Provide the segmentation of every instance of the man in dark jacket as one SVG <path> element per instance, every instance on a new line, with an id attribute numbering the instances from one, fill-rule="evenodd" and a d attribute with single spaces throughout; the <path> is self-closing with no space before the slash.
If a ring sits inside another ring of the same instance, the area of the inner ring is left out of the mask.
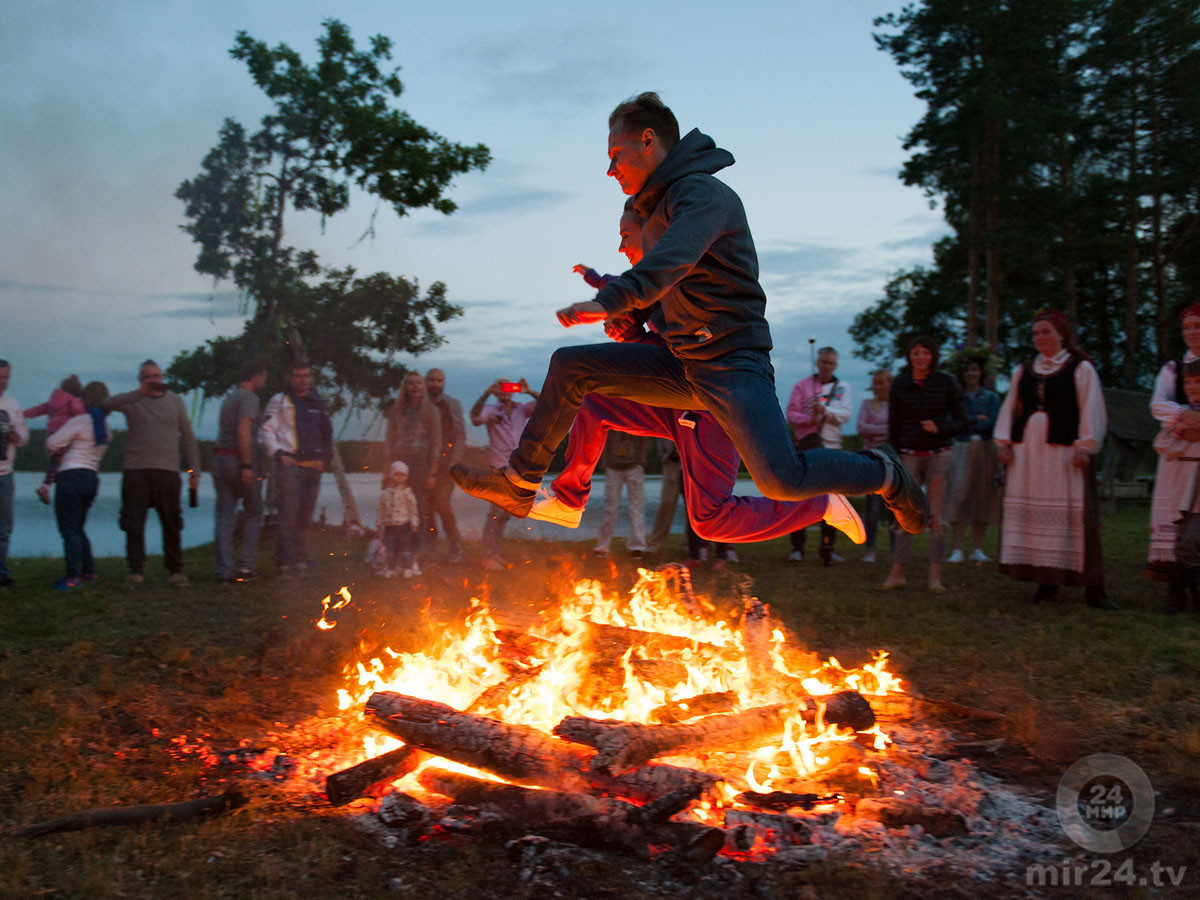
<path id="1" fill-rule="evenodd" d="M 307 554 L 307 533 L 318 497 L 322 472 L 329 467 L 333 450 L 331 418 L 323 400 L 312 388 L 312 370 L 306 361 L 298 360 L 291 365 L 288 376 L 289 388 L 273 396 L 267 405 L 261 430 L 261 439 L 268 453 L 275 462 L 278 491 L 279 528 L 276 538 L 275 563 L 282 574 L 301 574 L 315 566 Z"/>
<path id="2" fill-rule="evenodd" d="M 755 249 L 739 197 L 712 174 L 732 164 L 733 157 L 696 129 L 680 139 L 676 117 L 650 92 L 619 105 L 610 116 L 609 171 L 644 219 L 641 262 L 603 287 L 594 299 L 558 311 L 563 326 L 616 319 L 661 303 L 661 321 L 656 324 L 667 345 L 617 343 L 562 348 L 553 354 L 541 399 L 505 469 L 490 472 L 457 466 L 451 472 L 464 491 L 488 500 L 521 517 L 528 514 L 557 444 L 565 437 L 584 397 L 593 392 L 675 409 L 707 409 L 732 440 L 759 489 L 770 499 L 799 500 L 825 493 L 881 493 L 905 529 L 922 531 L 929 510 L 921 490 L 891 450 L 854 453 L 819 448 L 798 457 L 775 393 L 770 338 Z"/>

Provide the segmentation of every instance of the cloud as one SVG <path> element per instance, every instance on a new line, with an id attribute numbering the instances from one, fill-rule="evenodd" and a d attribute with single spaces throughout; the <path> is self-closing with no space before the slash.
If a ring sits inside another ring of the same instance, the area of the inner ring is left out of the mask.
<path id="1" fill-rule="evenodd" d="M 52 294 L 61 295 L 65 294 L 99 296 L 102 292 L 94 290 L 54 284 L 33 283 L 10 280 L 0 280 L 0 292 L 9 292 L 17 294 Z"/>
<path id="2" fill-rule="evenodd" d="M 523 216 L 542 214 L 571 200 L 575 195 L 568 191 L 528 187 L 517 185 L 508 186 L 494 185 L 497 189 L 486 194 L 459 202 L 457 212 L 451 217 L 437 216 L 415 223 L 414 230 L 426 236 L 449 236 L 473 234 L 490 223 L 479 219 L 489 220 L 497 215 L 512 216 Z"/>
<path id="3" fill-rule="evenodd" d="M 944 225 L 939 225 L 922 233 L 908 238 L 880 243 L 877 248 L 884 251 L 899 251 L 918 250 L 929 251 L 936 242 L 952 233 L 949 228 Z"/>
<path id="4" fill-rule="evenodd" d="M 526 188 L 514 188 L 464 203 L 459 207 L 463 212 L 480 215 L 524 213 L 542 211 L 562 203 L 575 196 L 572 192 L 548 189 Z"/>
<path id="5" fill-rule="evenodd" d="M 629 35 L 611 24 L 580 23 L 564 29 L 550 25 L 536 25 L 514 33 L 495 35 L 462 51 L 485 76 L 481 82 L 487 85 L 484 100 L 501 103 L 508 107 L 526 106 L 534 108 L 573 111 L 609 101 L 614 75 L 640 68 L 645 75 L 647 61 L 632 53 Z"/>

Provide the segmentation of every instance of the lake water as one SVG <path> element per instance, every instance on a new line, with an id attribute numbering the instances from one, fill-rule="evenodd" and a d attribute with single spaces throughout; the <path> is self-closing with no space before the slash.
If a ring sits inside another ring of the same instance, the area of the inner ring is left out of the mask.
<path id="1" fill-rule="evenodd" d="M 9 557 L 61 557 L 62 546 L 52 507 L 42 504 L 34 492 L 44 476 L 36 472 L 16 472 L 15 477 L 14 528 L 10 543 Z M 124 534 L 118 527 L 121 474 L 101 473 L 99 494 L 88 515 L 87 532 L 97 557 L 124 555 Z M 585 511 L 579 529 L 572 531 L 552 524 L 530 520 L 510 520 L 507 534 L 510 538 L 523 534 L 532 539 L 594 540 L 603 516 L 604 477 L 599 475 L 594 478 L 592 499 Z M 184 509 L 185 524 L 182 536 L 185 548 L 213 541 L 215 491 L 207 473 L 200 480 L 198 507 Z M 479 538 L 489 505 L 457 490 L 452 499 L 460 531 L 468 538 Z M 347 475 L 365 525 L 374 526 L 380 479 L 377 474 L 358 473 Z M 342 502 L 331 475 L 323 477 L 316 515 L 324 510 L 327 522 L 336 524 L 342 522 Z M 661 488 L 661 476 L 646 476 L 645 498 L 647 531 L 652 527 Z M 146 532 L 147 554 L 161 554 L 161 535 L 155 513 L 149 513 Z M 678 504 L 673 532 L 682 535 L 684 519 L 683 503 Z M 759 495 L 753 483 L 744 479 L 737 484 L 739 494 Z M 619 537 L 627 535 L 628 527 L 624 509 L 615 532 Z"/>

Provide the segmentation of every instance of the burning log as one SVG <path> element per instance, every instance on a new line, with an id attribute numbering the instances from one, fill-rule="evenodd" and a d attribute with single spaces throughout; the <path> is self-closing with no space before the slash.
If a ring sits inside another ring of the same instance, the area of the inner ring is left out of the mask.
<path id="1" fill-rule="evenodd" d="M 699 794 L 695 791 L 677 793 L 644 807 L 613 799 L 573 791 L 539 790 L 487 781 L 438 769 L 421 772 L 419 780 L 426 789 L 451 797 L 458 803 L 495 810 L 523 831 L 533 830 L 546 836 L 592 848 L 612 848 L 642 852 L 651 843 L 694 848 L 697 843 L 712 847 L 710 832 L 719 831 L 696 823 L 666 823 L 670 816 L 684 808 Z M 709 856 L 720 848 L 719 842 Z"/>
<path id="2" fill-rule="evenodd" d="M 447 705 L 389 692 L 375 692 L 367 701 L 365 712 L 379 726 L 425 751 L 497 774 L 508 780 L 537 784 L 569 790 L 585 789 L 583 755 L 542 732 L 528 726 L 507 724 L 494 719 L 458 711 Z"/>
<path id="3" fill-rule="evenodd" d="M 770 654 L 771 644 L 771 626 L 769 618 L 769 607 L 757 597 L 745 596 L 742 629 L 746 660 L 749 672 L 751 687 L 755 694 L 765 694 L 771 685 L 775 681 Z"/>
<path id="4" fill-rule="evenodd" d="M 410 746 L 403 746 L 326 777 L 326 794 L 332 806 L 342 806 L 398 780 L 418 768 L 428 755 Z M 471 712 L 494 709 L 518 686 L 536 677 L 541 671 L 541 666 L 515 672 L 503 681 L 483 691 L 467 709 Z"/>
<path id="5" fill-rule="evenodd" d="M 748 792 L 739 793 L 735 799 L 744 805 L 768 810 L 783 811 L 797 807 L 809 810 L 819 805 L 841 802 L 842 796 L 838 794 L 797 793 L 780 791 L 773 791 L 768 793 Z"/>
<path id="6" fill-rule="evenodd" d="M 782 733 L 786 717 L 796 708 L 791 704 L 776 704 L 732 714 L 710 716 L 692 723 L 669 725 L 645 725 L 638 723 L 591 720 L 584 717 L 566 717 L 555 727 L 554 733 L 571 741 L 595 747 L 597 752 L 590 765 L 593 771 L 609 774 L 634 768 L 657 756 L 676 755 L 689 751 L 725 747 Z M 875 722 L 868 703 L 856 692 L 843 692 L 826 698 L 825 722 L 859 730 L 870 727 Z M 817 717 L 815 703 L 813 708 L 803 710 L 799 713 L 809 722 Z"/>
<path id="7" fill-rule="evenodd" d="M 94 808 L 32 825 L 13 833 L 13 838 L 25 838 L 97 827 L 118 826 L 160 821 L 172 821 L 206 820 L 243 806 L 249 801 L 237 791 L 229 791 L 224 794 L 175 803 L 140 805 L 135 806 Z"/>
<path id="8" fill-rule="evenodd" d="M 719 780 L 714 776 L 687 769 L 652 765 L 615 777 L 607 777 L 588 770 L 591 754 L 528 726 L 507 724 L 494 719 L 457 711 L 447 705 L 389 692 L 375 692 L 367 701 L 365 713 L 376 725 L 424 751 L 497 774 L 507 780 L 565 790 L 596 790 L 641 801 L 653 799 L 696 784 L 707 795 Z"/>
<path id="9" fill-rule="evenodd" d="M 585 621 L 573 622 L 564 622 L 564 627 L 570 631 L 579 627 L 586 628 L 591 641 L 593 653 L 600 656 L 619 657 L 631 646 L 648 649 L 659 653 L 702 650 L 714 654 L 722 654 L 730 649 L 686 637 Z"/>
<path id="10" fill-rule="evenodd" d="M 703 716 L 732 711 L 738 700 L 736 693 L 729 691 L 723 692 L 711 692 L 676 701 L 670 702 L 651 710 L 649 717 L 653 724 L 672 724 Z"/>
<path id="11" fill-rule="evenodd" d="M 379 785 L 389 784 L 415 770 L 428 757 L 415 748 L 406 745 L 327 776 L 325 789 L 328 800 L 335 807 L 345 805 L 368 794 Z"/>

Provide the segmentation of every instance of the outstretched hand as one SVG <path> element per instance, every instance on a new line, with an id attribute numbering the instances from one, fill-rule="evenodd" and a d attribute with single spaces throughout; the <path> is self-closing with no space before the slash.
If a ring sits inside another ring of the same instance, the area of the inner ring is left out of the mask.
<path id="1" fill-rule="evenodd" d="M 575 325 L 586 324 L 603 321 L 607 318 L 607 312 L 603 306 L 595 301 L 583 301 L 559 310 L 556 315 L 563 327 L 570 327 Z"/>

